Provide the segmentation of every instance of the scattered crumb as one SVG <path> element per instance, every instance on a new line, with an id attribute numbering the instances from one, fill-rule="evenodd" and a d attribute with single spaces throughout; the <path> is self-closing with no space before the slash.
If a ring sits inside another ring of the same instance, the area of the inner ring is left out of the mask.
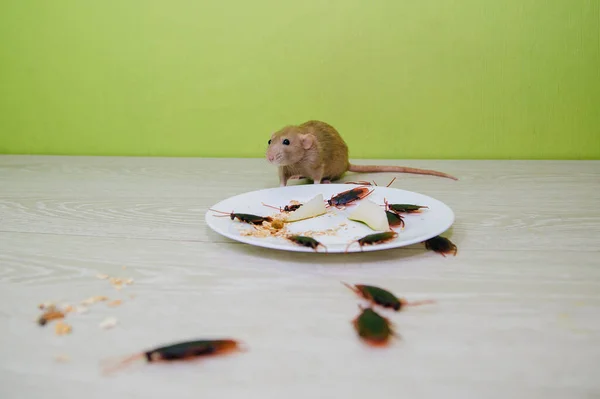
<path id="1" fill-rule="evenodd" d="M 55 334 L 58 335 L 65 335 L 71 333 L 72 329 L 72 327 L 66 323 L 62 321 L 58 321 L 55 325 Z"/>
<path id="2" fill-rule="evenodd" d="M 131 299 L 134 299 L 136 296 L 133 294 L 129 295 L 130 300 Z"/>
<path id="3" fill-rule="evenodd" d="M 116 326 L 118 322 L 116 318 L 112 317 L 108 317 L 99 324 L 99 327 L 104 329 L 108 329 L 112 328 Z"/>
<path id="4" fill-rule="evenodd" d="M 38 305 L 39 309 L 43 310 L 44 309 L 53 307 L 56 305 L 52 302 L 46 302 Z"/>
<path id="5" fill-rule="evenodd" d="M 116 289 L 120 289 L 124 287 L 126 285 L 130 285 L 134 282 L 132 278 L 122 279 L 124 278 L 111 277 L 109 280 L 110 284 Z"/>
<path id="6" fill-rule="evenodd" d="M 63 311 L 66 313 L 70 313 L 75 311 L 75 308 L 71 305 L 66 305 L 65 307 L 64 305 Z"/>
<path id="7" fill-rule="evenodd" d="M 271 227 L 274 229 L 279 230 L 283 228 L 284 226 L 284 222 L 280 220 L 275 220 L 271 223 Z"/>
<path id="8" fill-rule="evenodd" d="M 288 216 L 284 213 L 277 213 L 271 216 L 274 220 L 271 222 L 264 222 L 260 225 L 254 225 L 253 228 L 241 231 L 240 235 L 246 236 L 250 236 L 263 238 L 268 237 L 282 237 L 287 235 L 288 233 L 287 229 L 285 225 L 285 220 Z"/>
<path id="9" fill-rule="evenodd" d="M 118 299 L 119 300 L 114 300 L 110 302 L 107 303 L 107 306 L 111 307 L 115 307 L 120 305 L 122 304 L 122 300 Z"/>
<path id="10" fill-rule="evenodd" d="M 70 359 L 68 355 L 60 354 L 62 355 L 58 355 L 54 358 L 56 362 L 62 363 L 66 363 L 70 361 Z"/>
<path id="11" fill-rule="evenodd" d="M 95 276 L 99 279 L 107 279 L 110 277 L 106 274 L 98 274 Z"/>
<path id="12" fill-rule="evenodd" d="M 47 309 L 38 319 L 38 324 L 43 325 L 47 324 L 47 322 L 58 319 L 61 319 L 65 317 L 64 313 L 58 310 L 53 306 L 48 308 Z"/>
<path id="13" fill-rule="evenodd" d="M 104 296 L 93 296 L 95 297 L 91 297 L 81 302 L 82 305 L 91 305 L 97 302 L 104 301 L 108 300 L 108 297 Z"/>
<path id="14" fill-rule="evenodd" d="M 125 270 L 126 268 L 126 266 L 122 266 L 122 269 Z"/>
<path id="15" fill-rule="evenodd" d="M 76 312 L 79 314 L 84 314 L 88 312 L 89 310 L 89 308 L 85 306 L 77 306 L 76 308 Z"/>

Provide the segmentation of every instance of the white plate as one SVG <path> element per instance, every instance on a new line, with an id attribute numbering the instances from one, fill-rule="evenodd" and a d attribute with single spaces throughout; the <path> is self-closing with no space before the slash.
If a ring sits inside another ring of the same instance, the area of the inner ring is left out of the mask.
<path id="1" fill-rule="evenodd" d="M 453 224 L 455 217 L 453 211 L 444 203 L 428 196 L 413 192 L 380 186 L 368 187 L 374 190 L 367 198 L 375 203 L 383 205 L 385 197 L 390 204 L 397 203 L 425 205 L 429 209 L 422 209 L 420 213 L 404 214 L 405 228 L 393 228 L 399 234 L 394 240 L 379 244 L 362 246 L 363 252 L 401 247 L 419 243 L 441 234 Z M 321 193 L 325 200 L 336 194 L 359 186 L 348 184 L 306 184 L 259 190 L 234 196 L 217 203 L 209 208 L 225 212 L 247 213 L 263 216 L 277 214 L 278 210 L 266 207 L 262 203 L 282 207 L 294 200 L 304 203 Z M 334 228 L 346 223 L 335 235 L 316 235 L 312 237 L 327 247 L 327 253 L 343 253 L 350 242 L 366 235 L 376 233 L 364 224 L 348 220 L 347 215 L 359 202 L 344 209 L 328 208 L 327 214 L 313 218 L 286 224 L 289 233 L 297 234 L 309 231 L 321 231 Z M 244 236 L 239 233 L 243 230 L 254 229 L 251 225 L 234 220 L 209 210 L 204 217 L 208 226 L 217 233 L 234 240 L 256 246 L 274 249 L 301 252 L 316 252 L 312 249 L 298 245 L 282 237 L 262 237 Z M 348 248 L 348 252 L 361 252 L 361 247 L 355 243 Z M 319 246 L 319 253 L 326 252 Z"/>

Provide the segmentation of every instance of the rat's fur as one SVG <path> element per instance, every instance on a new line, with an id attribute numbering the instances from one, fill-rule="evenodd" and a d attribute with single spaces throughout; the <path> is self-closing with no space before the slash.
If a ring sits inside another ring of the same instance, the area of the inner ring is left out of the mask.
<path id="1" fill-rule="evenodd" d="M 454 177 L 441 172 L 398 166 L 354 165 L 349 162 L 348 149 L 347 145 L 334 127 L 324 122 L 312 120 L 299 125 L 289 125 L 274 133 L 271 137 L 270 143 L 266 153 L 266 158 L 270 163 L 278 166 L 279 172 L 280 186 L 285 186 L 291 177 L 309 178 L 316 184 L 339 180 L 346 171 L 367 173 L 376 172 L 389 172 L 410 173 L 439 176 L 458 180 Z M 283 144 L 286 139 L 290 142 L 287 146 Z"/>

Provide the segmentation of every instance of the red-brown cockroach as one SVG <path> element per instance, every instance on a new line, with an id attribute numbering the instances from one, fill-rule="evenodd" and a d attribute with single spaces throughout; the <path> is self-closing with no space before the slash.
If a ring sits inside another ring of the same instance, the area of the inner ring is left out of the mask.
<path id="1" fill-rule="evenodd" d="M 391 211 L 397 213 L 419 213 L 423 208 L 428 209 L 428 207 L 426 206 L 411 204 L 389 204 L 385 198 L 384 203 L 387 211 Z"/>
<path id="2" fill-rule="evenodd" d="M 264 217 L 251 214 L 241 213 L 235 213 L 233 212 L 229 213 L 221 211 L 215 210 L 209 208 L 211 211 L 219 213 L 226 214 L 222 216 L 213 215 L 216 217 L 222 217 L 229 216 L 233 220 L 236 218 L 241 222 L 258 225 L 263 223 L 265 221 L 272 222 L 272 218 L 268 216 Z"/>
<path id="3" fill-rule="evenodd" d="M 390 337 L 399 337 L 397 333 L 394 331 L 394 327 L 390 321 L 376 312 L 370 307 L 363 307 L 359 305 L 361 312 L 352 322 L 359 337 L 368 344 L 372 346 L 383 346 L 389 343 Z"/>
<path id="4" fill-rule="evenodd" d="M 403 298 L 399 298 L 390 292 L 382 288 L 369 285 L 358 284 L 353 286 L 344 282 L 341 283 L 347 287 L 357 294 L 357 295 L 370 302 L 385 308 L 390 308 L 396 311 L 400 311 L 404 306 L 417 306 L 435 303 L 433 300 L 426 300 L 409 302 Z"/>
<path id="5" fill-rule="evenodd" d="M 354 243 L 358 243 L 360 247 L 362 253 L 362 246 L 367 245 L 372 245 L 389 241 L 397 237 L 398 233 L 391 231 L 376 233 L 367 235 L 357 240 L 350 242 L 347 246 L 345 252 L 347 253 L 349 247 Z"/>
<path id="6" fill-rule="evenodd" d="M 328 206 L 333 206 L 337 207 L 346 205 L 364 198 L 371 194 L 374 190 L 369 191 L 369 189 L 365 187 L 359 187 L 361 188 L 356 188 L 339 193 L 333 196 L 328 200 L 327 199 Z"/>
<path id="7" fill-rule="evenodd" d="M 298 235 L 290 235 L 285 238 L 297 244 L 308 247 L 312 248 L 316 252 L 317 252 L 317 247 L 322 246 L 325 250 L 327 253 L 327 247 L 318 241 L 311 237 Z"/>
<path id="8" fill-rule="evenodd" d="M 397 227 L 399 226 L 403 228 L 405 227 L 405 223 L 402 216 L 399 214 L 386 210 L 386 214 L 389 226 L 392 227 Z"/>
<path id="9" fill-rule="evenodd" d="M 235 351 L 243 351 L 245 350 L 240 342 L 232 339 L 217 339 L 215 340 L 198 340 L 181 342 L 156 348 L 140 353 L 128 356 L 117 362 L 104 368 L 104 373 L 109 373 L 126 366 L 134 361 L 144 359 L 147 363 L 159 362 L 186 361 L 205 356 L 223 355 Z"/>
<path id="10" fill-rule="evenodd" d="M 426 249 L 439 253 L 444 257 L 448 254 L 453 254 L 455 257 L 457 253 L 457 246 L 448 239 L 441 236 L 437 236 L 432 238 L 425 241 L 425 245 Z"/>
<path id="11" fill-rule="evenodd" d="M 287 205 L 282 208 L 280 206 L 279 208 L 274 206 L 269 205 L 262 202 L 261 202 L 263 206 L 269 207 L 274 209 L 278 209 L 281 212 L 292 212 L 296 210 L 302 206 L 304 204 L 299 204 Z"/>

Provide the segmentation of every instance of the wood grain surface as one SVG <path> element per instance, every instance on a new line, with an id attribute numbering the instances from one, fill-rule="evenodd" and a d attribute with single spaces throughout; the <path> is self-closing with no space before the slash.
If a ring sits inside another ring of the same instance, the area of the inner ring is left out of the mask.
<path id="1" fill-rule="evenodd" d="M 157 397 L 206 398 L 600 398 L 600 161 L 360 161 L 356 163 L 398 164 L 442 170 L 459 177 L 459 181 L 427 176 L 392 174 L 347 175 L 344 180 L 374 180 L 383 185 L 396 176 L 394 187 L 426 194 L 446 203 L 456 213 L 456 224 L 445 233 L 459 248 L 457 257 L 445 257 L 425 250 L 422 244 L 382 252 L 326 256 L 268 250 L 234 242 L 211 231 L 203 220 L 208 207 L 229 196 L 278 185 L 277 172 L 262 159 L 191 159 L 79 157 L 0 156 L 0 398 L 152 398 Z M 435 299 L 434 305 L 411 308 L 397 314 L 383 312 L 395 325 L 401 337 L 385 350 L 368 348 L 358 340 L 349 322 L 358 314 L 359 299 L 339 282 L 379 284 L 409 299 Z M 248 352 L 203 361 L 168 365 L 139 365 L 110 377 L 100 375 L 100 362 L 178 340 L 229 335 L 246 343 Z M 67 316 L 73 333 L 56 337 L 52 325 L 41 327 L 35 323 L 39 302 L 77 303 L 97 294 L 124 301 L 114 309 L 103 302 L 91 306 L 88 313 Z M 134 283 L 118 291 L 95 275 L 102 274 L 133 279 Z M 98 326 L 107 317 L 115 317 L 119 323 L 108 331 Z M 57 361 L 57 356 L 67 356 L 69 361 Z"/>

